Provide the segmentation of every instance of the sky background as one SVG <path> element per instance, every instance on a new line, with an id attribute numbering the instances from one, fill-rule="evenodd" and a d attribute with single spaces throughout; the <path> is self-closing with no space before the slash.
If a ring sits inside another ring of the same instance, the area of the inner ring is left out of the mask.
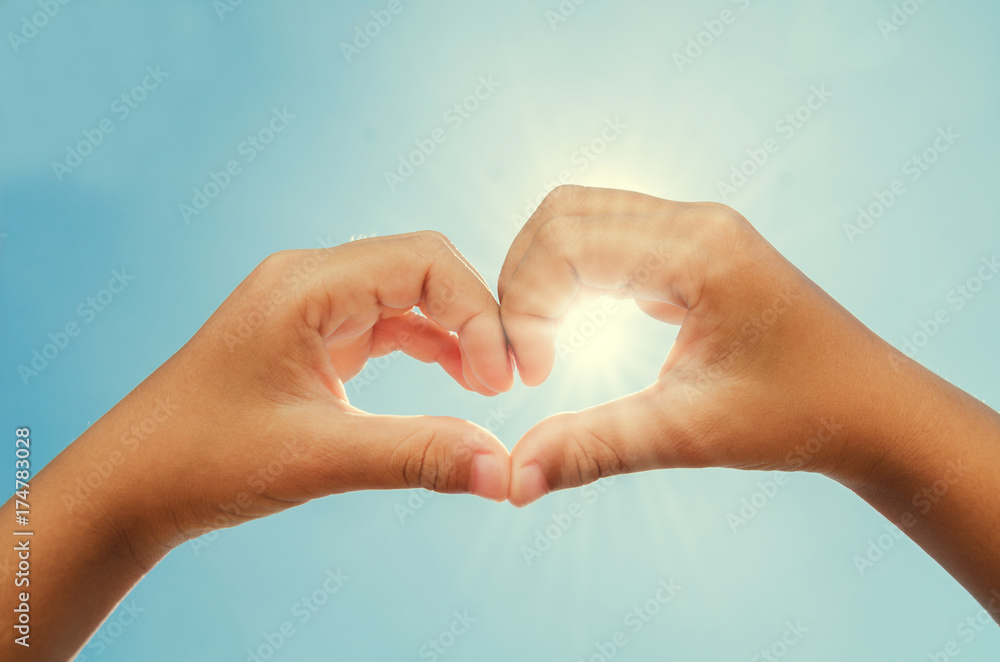
<path id="1" fill-rule="evenodd" d="M 887 0 L 793 2 L 589 0 L 555 23 L 559 0 L 487 2 L 400 0 L 402 11 L 350 59 L 342 49 L 389 1 L 247 1 L 225 12 L 209 0 L 156 3 L 71 2 L 34 30 L 23 23 L 41 10 L 36 2 L 4 0 L 0 7 L 0 307 L 0 430 L 31 426 L 34 470 L 40 468 L 176 351 L 263 257 L 278 250 L 423 229 L 442 230 L 493 284 L 521 214 L 567 170 L 575 183 L 626 188 L 678 200 L 724 200 L 742 212 L 778 249 L 881 336 L 900 347 L 942 308 L 949 318 L 916 354 L 919 361 L 995 408 L 1000 407 L 999 278 L 957 310 L 947 297 L 1000 249 L 996 196 L 1000 139 L 1000 4 L 983 0 L 928 1 L 897 30 L 885 30 L 894 8 Z M 1000 631 L 958 629 L 982 611 L 961 587 L 911 542 L 887 537 L 886 520 L 843 487 L 815 475 L 792 475 L 747 524 L 733 531 L 729 518 L 777 475 L 723 470 L 674 470 L 631 476 L 550 496 L 522 511 L 476 499 L 411 492 L 361 493 L 329 498 L 180 547 L 143 580 L 78 660 L 249 660 L 288 621 L 295 630 L 267 660 L 419 660 L 463 612 L 476 620 L 440 660 L 590 660 L 620 631 L 627 641 L 615 660 L 749 660 L 781 639 L 789 623 L 809 630 L 783 655 L 786 660 L 925 660 L 954 641 L 964 662 L 998 659 Z M 347 390 L 354 405 L 379 413 L 454 415 L 482 423 L 499 409 L 507 419 L 497 435 L 510 447 L 535 422 L 556 411 L 579 409 L 645 386 L 655 377 L 676 331 L 628 310 L 614 317 L 581 352 L 560 363 L 548 383 L 488 400 L 458 389 L 440 370 L 399 357 L 372 366 Z M 17 369 L 70 321 L 82 330 L 39 374 L 24 380 Z M 403 183 L 391 187 L 384 176 L 437 127 L 448 137 Z M 200 214 L 185 219 L 180 209 L 233 158 L 241 171 Z M 865 232 L 849 236 L 844 228 L 898 179 L 906 189 Z M 724 195 L 718 185 L 771 138 L 779 148 L 738 190 Z M 85 319 L 77 307 L 106 286 L 116 268 L 135 278 L 106 308 Z M 530 564 L 523 553 L 573 503 L 584 513 Z M 239 145 L 269 123 L 275 110 L 295 116 L 250 163 Z M 68 174 L 52 167 L 103 121 L 114 129 Z M 637 633 L 625 616 L 655 596 L 662 580 L 681 587 Z M 915 182 L 906 164 L 949 130 L 959 136 Z M 444 113 L 474 92 L 482 77 L 499 84 L 458 127 Z M 149 67 L 167 74 L 125 118 L 115 100 L 142 83 Z M 303 624 L 300 601 L 318 591 L 325 603 Z M 350 577 L 334 595 L 322 589 L 328 570 Z M 796 110 L 809 117 L 792 134 L 777 123 Z M 888 548 L 872 567 L 857 569 L 872 544 Z M 799 110 L 816 88 L 828 99 L 810 112 Z M 613 142 L 600 143 L 608 120 L 624 126 Z M 699 35 L 705 46 L 685 63 L 676 61 Z"/>

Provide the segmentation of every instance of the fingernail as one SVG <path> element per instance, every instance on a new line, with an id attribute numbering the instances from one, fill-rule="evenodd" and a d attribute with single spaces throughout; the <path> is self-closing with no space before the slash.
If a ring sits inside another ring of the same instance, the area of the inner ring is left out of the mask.
<path id="1" fill-rule="evenodd" d="M 519 505 L 524 506 L 536 501 L 549 492 L 548 484 L 540 467 L 536 464 L 532 463 L 525 466 L 519 470 L 518 477 L 517 491 L 519 492 Z"/>
<path id="2" fill-rule="evenodd" d="M 474 459 L 470 484 L 470 491 L 477 496 L 491 500 L 501 500 L 507 497 L 503 488 L 499 464 L 495 456 L 491 454 L 480 454 Z"/>

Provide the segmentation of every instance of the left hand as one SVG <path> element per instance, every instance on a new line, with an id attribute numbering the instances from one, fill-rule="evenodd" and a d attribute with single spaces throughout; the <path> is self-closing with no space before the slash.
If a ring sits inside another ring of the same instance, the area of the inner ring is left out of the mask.
<path id="1" fill-rule="evenodd" d="M 674 467 L 713 467 L 813 471 L 836 477 L 861 475 L 893 453 L 882 396 L 896 388 L 881 366 L 889 367 L 885 357 L 899 355 L 787 261 L 740 214 L 722 204 L 673 202 L 626 191 L 566 186 L 553 190 L 511 244 L 499 281 L 502 322 L 524 383 L 532 387 L 546 380 L 554 364 L 556 334 L 563 315 L 583 296 L 600 292 L 633 297 L 645 314 L 682 327 L 654 383 L 637 393 L 579 412 L 554 415 L 531 428 L 511 451 L 511 503 L 522 506 L 553 490 L 579 486 L 613 474 Z"/>

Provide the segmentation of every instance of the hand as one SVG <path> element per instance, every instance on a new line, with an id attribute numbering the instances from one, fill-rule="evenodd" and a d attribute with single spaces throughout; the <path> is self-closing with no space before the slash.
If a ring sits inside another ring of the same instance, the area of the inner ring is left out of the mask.
<path id="1" fill-rule="evenodd" d="M 487 285 L 448 240 L 435 232 L 359 240 L 331 249 L 281 252 L 266 259 L 232 294 L 187 345 L 132 395 L 132 411 L 139 402 L 173 399 L 175 414 L 127 460 L 137 495 L 124 518 L 116 511 L 117 522 L 141 522 L 147 537 L 169 547 L 210 530 L 267 515 L 320 496 L 354 490 L 422 487 L 441 492 L 472 492 L 488 499 L 505 500 L 509 481 L 509 458 L 505 447 L 487 431 L 468 422 L 452 418 L 373 416 L 349 405 L 343 384 L 363 369 L 366 361 L 398 349 L 421 361 L 438 363 L 462 386 L 488 396 L 510 389 L 514 379 L 499 316 L 499 307 Z M 418 305 L 426 317 L 410 310 Z M 118 441 L 118 433 L 103 436 Z"/>
<path id="2" fill-rule="evenodd" d="M 499 307 L 487 285 L 448 240 L 436 232 L 421 233 L 363 240 L 330 249 L 281 252 L 263 260 L 183 348 L 55 458 L 32 481 L 32 507 L 42 522 L 31 539 L 32 575 L 46 580 L 32 584 L 32 659 L 70 659 L 132 586 L 174 547 L 202 533 L 271 514 L 317 497 L 354 490 L 421 487 L 441 492 L 469 492 L 501 502 L 509 492 L 509 456 L 505 447 L 487 431 L 466 421 L 442 417 L 374 416 L 350 406 L 343 385 L 364 367 L 366 360 L 398 349 L 424 362 L 437 362 L 462 386 L 488 396 L 511 388 L 514 372 L 499 317 Z M 19 599 L 13 591 L 0 592 L 0 608 L 12 614 Z M 9 636 L 0 646 L 0 658 L 24 652 Z M 11 498 L 0 511 L 11 522 L 15 503 Z M 18 563 L 12 546 L 0 561 Z"/>
<path id="3" fill-rule="evenodd" d="M 577 413 L 555 415 L 534 426 L 513 450 L 510 501 L 522 507 L 552 490 L 582 485 L 608 475 L 659 468 L 716 466 L 749 469 L 806 469 L 835 475 L 844 469 L 845 448 L 851 444 L 850 463 L 862 470 L 879 458 L 856 450 L 871 422 L 888 418 L 877 399 L 864 399 L 871 372 L 888 370 L 897 354 L 787 261 L 739 214 L 723 205 L 671 202 L 635 193 L 578 187 L 560 187 L 549 196 L 521 230 L 509 250 L 499 281 L 502 322 L 525 385 L 544 382 L 553 367 L 558 319 L 582 297 L 597 292 L 634 297 L 640 308 L 651 316 L 682 327 L 654 384 L 638 393 Z"/>
<path id="4" fill-rule="evenodd" d="M 809 470 L 825 474 L 848 486 L 903 530 L 972 593 L 1000 624 L 1000 414 L 912 361 L 876 336 L 781 256 L 737 213 L 722 205 L 677 203 L 620 191 L 563 186 L 550 194 L 512 243 L 500 277 L 501 318 L 522 379 L 528 386 L 542 382 L 552 370 L 558 318 L 581 296 L 598 291 L 634 296 L 642 311 L 682 327 L 654 384 L 642 391 L 584 411 L 550 417 L 529 430 L 511 452 L 510 502 L 524 506 L 551 490 L 581 485 L 612 474 L 658 468 L 715 466 L 745 469 Z"/>

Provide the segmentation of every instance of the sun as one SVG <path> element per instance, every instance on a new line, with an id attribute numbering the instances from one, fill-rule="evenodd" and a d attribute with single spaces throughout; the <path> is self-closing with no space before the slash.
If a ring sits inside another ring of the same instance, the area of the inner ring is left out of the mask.
<path id="1" fill-rule="evenodd" d="M 636 321 L 644 316 L 631 299 L 622 299 L 604 295 L 576 304 L 565 315 L 556 339 L 556 368 L 563 364 L 572 372 L 580 370 L 590 373 L 612 371 L 621 366 L 630 353 Z"/>

